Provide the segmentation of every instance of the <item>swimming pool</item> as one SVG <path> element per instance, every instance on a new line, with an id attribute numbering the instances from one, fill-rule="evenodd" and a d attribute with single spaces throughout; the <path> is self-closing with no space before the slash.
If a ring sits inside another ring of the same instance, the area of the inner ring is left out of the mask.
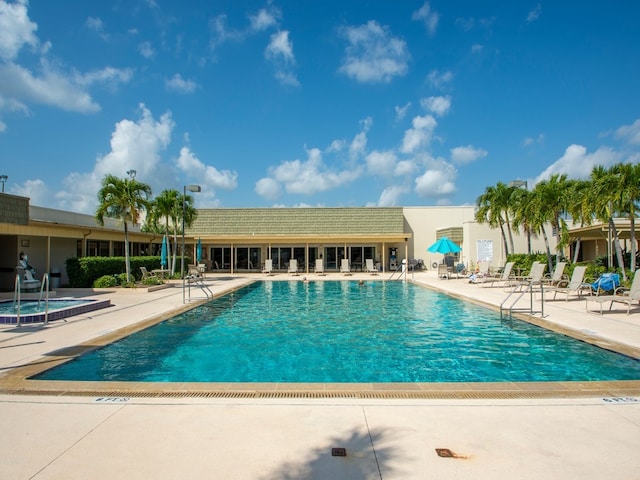
<path id="1" fill-rule="evenodd" d="M 49 322 L 96 310 L 110 306 L 110 300 L 84 299 L 62 298 L 48 299 L 48 303 L 44 300 L 31 300 L 29 299 L 20 301 L 20 322 L 26 324 L 45 322 L 45 316 Z M 9 301 L 0 301 L 0 324 L 17 324 L 18 317 L 17 304 L 12 300 Z M 48 307 L 48 316 L 44 313 Z"/>
<path id="2" fill-rule="evenodd" d="M 303 282 L 268 282 L 259 282 L 220 298 L 34 377 L 39 380 L 194 382 L 308 382 L 354 383 L 375 382 L 504 382 L 626 380 L 640 379 L 640 362 L 517 320 L 501 320 L 497 312 L 414 285 L 397 282 L 368 282 L 363 287 L 353 281 Z"/>

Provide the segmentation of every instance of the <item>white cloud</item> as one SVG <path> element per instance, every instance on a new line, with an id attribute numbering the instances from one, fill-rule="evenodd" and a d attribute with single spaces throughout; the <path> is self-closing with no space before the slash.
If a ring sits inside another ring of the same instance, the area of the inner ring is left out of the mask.
<path id="1" fill-rule="evenodd" d="M 85 22 L 85 26 L 96 33 L 104 40 L 108 40 L 109 36 L 104 29 L 104 25 L 103 21 L 99 18 L 92 17 L 88 17 Z"/>
<path id="2" fill-rule="evenodd" d="M 523 141 L 523 146 L 528 147 L 533 146 L 537 144 L 543 144 L 544 142 L 544 134 L 540 133 L 542 134 L 539 134 L 535 137 L 526 137 Z"/>
<path id="3" fill-rule="evenodd" d="M 341 32 L 348 42 L 343 63 L 339 69 L 339 71 L 360 82 L 376 82 L 389 83 L 394 77 L 406 75 L 408 69 L 408 63 L 410 56 L 405 41 L 392 36 L 387 26 L 381 26 L 375 21 L 371 20 L 367 24 L 356 27 L 344 27 Z"/>
<path id="4" fill-rule="evenodd" d="M 385 176 L 393 175 L 398 160 L 395 152 L 391 150 L 385 151 L 372 151 L 366 158 L 367 172 L 372 175 Z"/>
<path id="5" fill-rule="evenodd" d="M 367 118 L 361 121 L 362 128 L 360 132 L 355 136 L 349 147 L 349 152 L 351 160 L 355 160 L 362 156 L 366 153 L 367 138 L 367 134 L 371 126 L 373 121 L 371 117 L 367 117 Z"/>
<path id="6" fill-rule="evenodd" d="M 442 197 L 451 194 L 455 192 L 455 185 L 456 171 L 453 166 L 445 162 L 434 162 L 423 174 L 415 179 L 415 190 L 419 197 L 426 198 Z"/>
<path id="7" fill-rule="evenodd" d="M 43 62 L 41 75 L 37 76 L 23 67 L 11 63 L 0 65 L 0 97 L 19 102 L 30 102 L 54 106 L 64 110 L 85 113 L 93 113 L 100 109 L 99 105 L 95 103 L 89 94 L 76 82 L 71 81 L 67 76 L 50 68 L 47 62 Z"/>
<path id="8" fill-rule="evenodd" d="M 155 51 L 150 41 L 144 41 L 138 45 L 138 50 L 141 55 L 145 58 L 147 59 L 151 58 L 155 55 Z"/>
<path id="9" fill-rule="evenodd" d="M 112 67 L 105 67 L 105 68 L 82 74 L 77 73 L 74 77 L 74 81 L 77 85 L 84 86 L 90 86 L 97 83 L 106 85 L 114 89 L 119 83 L 128 83 L 133 76 L 133 69 L 120 69 Z"/>
<path id="10" fill-rule="evenodd" d="M 411 160 L 402 160 L 397 163 L 393 172 L 395 176 L 413 176 L 419 167 L 416 165 L 415 161 Z"/>
<path id="11" fill-rule="evenodd" d="M 481 53 L 484 48 L 484 46 L 479 44 L 474 44 L 473 46 L 472 44 L 471 50 L 472 54 L 477 54 Z"/>
<path id="12" fill-rule="evenodd" d="M 250 22 L 250 26 L 251 30 L 258 32 L 266 30 L 272 27 L 276 27 L 278 24 L 278 19 L 280 16 L 279 10 L 275 9 L 268 10 L 266 9 L 260 9 L 257 14 L 249 16 Z"/>
<path id="13" fill-rule="evenodd" d="M 97 205 L 97 193 L 100 188 L 101 182 L 105 175 L 110 174 L 123 177 L 126 171 L 133 169 L 137 171 L 137 179 L 145 183 L 152 185 L 155 179 L 162 175 L 160 152 L 166 149 L 170 141 L 174 123 L 169 112 L 162 115 L 159 120 L 155 119 L 149 110 L 141 103 L 140 108 L 140 118 L 136 121 L 125 119 L 117 123 L 110 142 L 111 150 L 107 155 L 97 158 L 93 170 L 88 173 L 73 172 L 64 179 L 65 188 L 56 194 L 61 208 L 76 212 L 93 213 Z"/>
<path id="14" fill-rule="evenodd" d="M 30 198 L 30 203 L 33 205 L 47 205 L 49 198 L 49 192 L 44 182 L 40 179 L 26 180 L 22 185 L 14 185 L 11 187 L 10 192 L 16 195 Z"/>
<path id="15" fill-rule="evenodd" d="M 315 147 L 307 151 L 307 160 L 303 161 L 299 160 L 285 161 L 278 166 L 269 168 L 269 176 L 259 180 L 256 186 L 256 192 L 268 199 L 274 200 L 274 195 L 279 194 L 282 188 L 288 193 L 310 195 L 334 189 L 349 183 L 361 175 L 361 168 L 339 170 L 330 168 L 323 161 L 321 151 Z"/>
<path id="16" fill-rule="evenodd" d="M 588 153 L 586 147 L 581 145 L 571 144 L 565 151 L 564 155 L 553 163 L 546 169 L 535 179 L 534 184 L 549 178 L 552 174 L 565 174 L 572 179 L 583 179 L 588 178 L 593 168 L 597 165 L 608 167 L 616 163 L 623 161 L 624 157 L 621 153 L 607 147 L 601 147 L 593 153 Z"/>
<path id="17" fill-rule="evenodd" d="M 299 86 L 299 82 L 292 69 L 295 64 L 295 57 L 293 51 L 293 45 L 289 38 L 289 32 L 285 30 L 277 32 L 271 35 L 269 43 L 265 50 L 265 57 L 276 67 L 275 78 L 283 84 L 291 86 Z"/>
<path id="18" fill-rule="evenodd" d="M 432 138 L 434 129 L 437 125 L 437 122 L 433 116 L 429 115 L 423 116 L 415 116 L 412 122 L 412 128 L 405 131 L 401 149 L 401 153 L 412 153 L 421 148 L 429 145 Z"/>
<path id="19" fill-rule="evenodd" d="M 396 118 L 396 120 L 402 120 L 406 115 L 408 111 L 411 106 L 411 102 L 408 102 L 408 103 L 401 107 L 402 106 L 395 106 Z"/>
<path id="20" fill-rule="evenodd" d="M 412 20 L 422 21 L 426 27 L 427 31 L 431 36 L 435 34 L 439 20 L 439 14 L 432 10 L 428 2 L 425 2 L 422 7 L 418 10 L 413 12 L 412 16 Z"/>
<path id="21" fill-rule="evenodd" d="M 540 3 L 538 3 L 535 8 L 528 13 L 527 18 L 527 22 L 532 22 L 538 19 L 540 16 L 542 8 Z"/>
<path id="22" fill-rule="evenodd" d="M 210 165 L 207 165 L 203 162 L 187 147 L 182 147 L 178 158 L 176 162 L 177 167 L 188 176 L 192 178 L 200 184 L 202 184 L 204 190 L 211 192 L 217 189 L 231 190 L 237 188 L 237 174 L 235 171 L 225 170 L 221 171 Z"/>
<path id="23" fill-rule="evenodd" d="M 623 139 L 629 143 L 633 145 L 640 145 L 640 119 L 637 119 L 634 123 L 630 125 L 626 125 L 618 128 L 615 133 L 616 138 Z"/>
<path id="24" fill-rule="evenodd" d="M 38 26 L 30 20 L 27 12 L 28 4 L 28 0 L 19 0 L 14 3 L 0 2 L 0 58 L 10 61 L 16 58 L 21 48 L 25 45 L 29 45 L 34 48 L 38 46 L 39 42 L 35 32 Z"/>
<path id="25" fill-rule="evenodd" d="M 479 159 L 487 156 L 488 152 L 485 150 L 480 148 L 476 148 L 471 145 L 466 146 L 462 146 L 451 149 L 451 157 L 452 161 L 458 164 L 465 164 L 470 163 Z"/>
<path id="26" fill-rule="evenodd" d="M 438 89 L 442 89 L 447 87 L 452 81 L 454 76 L 452 72 L 450 71 L 441 72 L 437 70 L 432 70 L 427 76 L 427 82 L 433 87 Z"/>
<path id="27" fill-rule="evenodd" d="M 387 206 L 397 206 L 400 202 L 400 197 L 405 194 L 409 193 L 409 188 L 403 185 L 392 185 L 385 188 L 381 194 L 378 200 L 377 205 L 382 207 Z"/>
<path id="28" fill-rule="evenodd" d="M 421 99 L 420 102 L 421 106 L 426 110 L 435 114 L 439 116 L 443 116 L 449 111 L 451 104 L 451 96 L 442 97 L 444 96 L 432 96 L 430 97 Z"/>
<path id="29" fill-rule="evenodd" d="M 184 79 L 180 74 L 176 73 L 171 79 L 165 79 L 165 85 L 166 89 L 172 91 L 183 94 L 187 94 L 192 93 L 198 88 L 198 84 L 191 80 Z"/>

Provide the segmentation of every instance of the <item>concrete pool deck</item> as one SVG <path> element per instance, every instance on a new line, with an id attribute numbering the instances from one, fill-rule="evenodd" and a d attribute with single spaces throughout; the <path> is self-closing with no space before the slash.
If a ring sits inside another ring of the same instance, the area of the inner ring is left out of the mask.
<path id="1" fill-rule="evenodd" d="M 113 307 L 42 326 L 0 326 L 0 429 L 4 445 L 0 457 L 0 478 L 108 478 L 343 479 L 377 478 L 388 479 L 439 478 L 479 479 L 528 478 L 638 478 L 637 452 L 640 445 L 640 382 L 586 382 L 580 385 L 534 384 L 499 386 L 474 384 L 403 386 L 366 386 L 359 389 L 337 385 L 303 387 L 283 384 L 201 386 L 199 393 L 193 385 L 172 385 L 159 395 L 155 386 L 135 385 L 129 392 L 120 385 L 85 385 L 80 395 L 73 392 L 76 385 L 49 385 L 57 382 L 40 382 L 26 395 L 24 374 L 56 361 L 59 356 L 75 352 L 79 344 L 93 345 L 141 322 L 152 322 L 182 307 L 182 289 L 172 288 L 151 292 L 131 290 L 86 295 L 110 297 Z M 634 355 L 640 350 L 640 307 L 633 308 L 630 316 L 622 306 L 600 316 L 598 303 L 589 303 L 595 313 L 586 313 L 584 300 L 545 302 L 545 319 L 555 330 L 566 330 Z M 433 271 L 415 274 L 414 281 L 495 307 L 507 296 L 502 289 L 469 284 L 463 279 L 439 280 Z M 238 287 L 262 275 L 208 276 L 207 282 L 216 294 Z M 335 273 L 326 277 L 306 276 L 313 281 L 325 279 L 380 280 L 389 276 L 356 273 L 349 278 Z M 347 457 L 332 457 L 331 448 L 346 447 Z M 454 456 L 439 457 L 435 449 L 449 449 Z M 203 296 L 194 288 L 190 293 L 194 302 Z M 269 279 L 302 279 L 281 274 Z"/>

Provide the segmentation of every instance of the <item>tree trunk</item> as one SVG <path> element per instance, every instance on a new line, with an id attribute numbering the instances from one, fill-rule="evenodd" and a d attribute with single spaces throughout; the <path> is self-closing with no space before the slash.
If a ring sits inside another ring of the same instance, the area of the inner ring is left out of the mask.
<path id="1" fill-rule="evenodd" d="M 636 269 L 636 261 L 637 247 L 635 235 L 635 214 L 632 210 L 630 218 L 630 238 L 631 250 L 630 267 L 631 271 L 635 273 Z"/>
<path id="2" fill-rule="evenodd" d="M 573 261 L 574 264 L 577 263 L 581 246 L 581 238 L 578 238 L 576 241 L 576 247 L 574 252 Z"/>
<path id="3" fill-rule="evenodd" d="M 546 250 L 547 254 L 547 260 L 548 264 L 549 272 L 553 272 L 552 258 L 552 254 L 550 248 L 549 240 L 545 229 L 543 225 L 541 228 L 543 235 Z"/>
<path id="4" fill-rule="evenodd" d="M 128 227 L 128 223 L 126 220 L 124 223 L 125 243 L 124 241 L 125 255 L 125 266 L 127 278 L 127 282 L 131 282 L 130 275 L 130 263 L 129 250 Z"/>
<path id="5" fill-rule="evenodd" d="M 614 238 L 614 243 L 616 251 L 616 257 L 618 262 L 618 266 L 621 268 L 623 280 L 627 280 L 624 260 L 616 226 L 614 220 L 613 222 L 613 217 L 609 217 L 609 225 L 612 230 Z"/>
<path id="6" fill-rule="evenodd" d="M 506 234 L 504 229 L 504 225 L 502 221 L 501 220 L 500 225 L 501 232 L 503 239 L 505 251 L 505 260 L 508 256 L 509 252 L 508 247 Z"/>

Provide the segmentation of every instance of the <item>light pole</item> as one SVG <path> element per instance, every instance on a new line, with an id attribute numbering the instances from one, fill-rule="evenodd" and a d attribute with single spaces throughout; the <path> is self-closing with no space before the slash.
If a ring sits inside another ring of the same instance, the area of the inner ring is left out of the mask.
<path id="1" fill-rule="evenodd" d="M 182 285 L 183 301 L 183 305 L 185 302 L 185 281 L 184 266 L 185 244 L 185 221 L 186 199 L 186 191 L 195 192 L 201 192 L 201 187 L 198 185 L 187 185 L 183 187 L 182 210 L 182 244 L 181 267 Z"/>
<path id="2" fill-rule="evenodd" d="M 8 176 L 6 175 L 0 175 L 0 181 L 2 184 L 2 188 L 1 192 L 4 193 L 5 191 L 5 184 L 8 179 Z"/>

